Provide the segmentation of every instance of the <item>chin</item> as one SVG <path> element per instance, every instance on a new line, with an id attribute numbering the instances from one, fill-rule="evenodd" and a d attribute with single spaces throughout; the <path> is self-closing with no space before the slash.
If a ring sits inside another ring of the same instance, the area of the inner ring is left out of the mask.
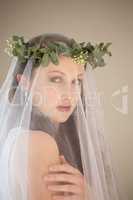
<path id="1" fill-rule="evenodd" d="M 70 114 L 66 116 L 58 116 L 56 120 L 57 120 L 58 123 L 62 123 L 66 122 L 69 118 L 71 114 Z"/>

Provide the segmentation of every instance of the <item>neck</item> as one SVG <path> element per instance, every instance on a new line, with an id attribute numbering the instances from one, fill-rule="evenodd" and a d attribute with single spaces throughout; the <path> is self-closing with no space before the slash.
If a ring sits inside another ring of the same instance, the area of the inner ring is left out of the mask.
<path id="1" fill-rule="evenodd" d="M 55 130 L 58 130 L 60 123 L 52 119 L 50 119 L 51 122 L 55 128 Z"/>
<path id="2" fill-rule="evenodd" d="M 40 109 L 35 106 L 33 106 L 34 109 L 35 111 L 38 115 L 45 116 L 47 120 L 48 118 L 49 122 L 50 122 L 50 124 L 52 124 L 50 125 L 53 131 L 55 131 L 55 133 L 58 133 L 59 127 L 60 126 L 60 123 L 52 119 L 51 118 L 45 115 L 45 113 L 42 112 Z M 52 126 L 51 125 L 52 125 Z"/>

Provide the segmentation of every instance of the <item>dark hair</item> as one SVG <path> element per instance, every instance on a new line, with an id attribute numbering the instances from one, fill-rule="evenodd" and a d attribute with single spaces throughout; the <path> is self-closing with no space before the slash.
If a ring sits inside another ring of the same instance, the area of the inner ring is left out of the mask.
<path id="1" fill-rule="evenodd" d="M 57 134 L 53 134 L 55 130 L 52 124 L 48 118 L 38 111 L 36 107 L 33 106 L 33 107 L 31 115 L 31 120 L 30 129 L 33 130 L 40 130 L 46 132 L 52 136 L 54 136 L 58 146 L 60 153 L 64 155 L 67 160 L 74 166 L 76 167 L 83 173 L 80 148 L 79 142 L 78 135 L 74 119 L 73 112 L 72 114 L 66 122 L 62 123 L 57 131 Z M 42 47 L 46 46 L 48 42 L 53 41 L 59 41 L 64 42 L 70 48 L 73 42 L 73 40 L 72 39 L 60 34 L 54 33 L 46 33 L 41 35 L 34 37 L 26 43 L 30 46 L 37 46 Z M 19 74 L 23 74 L 26 64 L 27 63 L 22 63 L 18 60 L 17 66 L 15 71 L 14 72 L 14 76 L 12 84 L 12 88 L 14 88 L 14 89 L 9 92 L 9 99 L 11 100 L 13 97 L 15 93 L 15 87 L 16 89 L 18 84 L 18 83 L 16 79 L 16 75 Z M 33 66 L 32 71 L 39 64 L 34 61 L 33 62 Z M 82 98 L 82 94 L 81 92 L 81 96 Z M 86 69 L 86 64 L 85 67 Z"/>

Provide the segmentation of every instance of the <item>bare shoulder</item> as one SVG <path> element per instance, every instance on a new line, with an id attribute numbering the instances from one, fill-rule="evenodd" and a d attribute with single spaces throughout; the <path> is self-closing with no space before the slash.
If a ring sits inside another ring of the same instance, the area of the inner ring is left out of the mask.
<path id="1" fill-rule="evenodd" d="M 30 154 L 30 158 L 37 158 L 38 161 L 40 159 L 47 162 L 54 162 L 58 161 L 59 154 L 59 150 L 55 139 L 52 136 L 45 132 L 37 130 L 22 130 L 22 133 L 19 135 L 17 143 L 17 153 L 19 149 L 21 150 L 27 142 L 28 140 L 28 150 Z"/>
<path id="2" fill-rule="evenodd" d="M 59 163 L 59 150 L 55 139 L 47 133 L 42 131 L 23 130 L 22 133 L 18 139 L 17 145 L 16 146 L 16 150 L 17 154 L 22 152 L 22 149 L 24 149 L 28 139 L 28 145 L 29 161 L 34 162 L 34 165 L 40 165 L 44 166 L 48 167 L 48 165 L 53 164 Z M 45 167 L 44 168 L 45 171 Z"/>
<path id="3" fill-rule="evenodd" d="M 32 155 L 31 156 L 35 157 L 37 156 L 38 161 L 40 157 L 40 161 L 45 162 L 47 164 L 58 163 L 59 159 L 59 150 L 56 142 L 54 138 L 47 133 L 42 131 L 30 131 L 29 137 L 30 135 L 29 144 L 30 151 Z"/>
<path id="4" fill-rule="evenodd" d="M 51 200 L 51 192 L 48 190 L 43 178 L 49 171 L 48 167 L 54 164 L 59 164 L 59 153 L 58 148 L 56 142 L 53 137 L 46 133 L 41 131 L 32 131 L 30 135 L 30 144 L 29 149 L 30 147 L 29 156 L 29 170 L 30 188 L 29 193 L 31 196 L 30 200 L 31 199 L 34 200 L 38 199 L 42 200 L 44 199 Z"/>
<path id="5" fill-rule="evenodd" d="M 55 139 L 47 133 L 46 132 L 38 131 L 29 131 L 27 135 L 27 133 L 23 132 L 25 134 L 21 134 L 25 137 L 21 137 L 25 139 L 28 134 L 28 139 L 29 144 L 28 146 L 29 154 L 28 152 L 29 157 L 28 162 L 28 166 L 29 172 L 28 170 L 29 182 L 29 192 L 30 200 L 35 200 L 37 199 L 42 200 L 44 199 L 51 200 L 51 193 L 47 188 L 43 179 L 43 178 L 49 171 L 48 167 L 54 164 L 58 164 L 60 163 L 58 146 L 57 145 Z M 19 144 L 19 148 L 23 146 Z M 22 142 L 24 140 L 23 139 L 20 141 Z M 17 174 L 21 174 L 21 171 L 20 173 Z"/>
<path id="6" fill-rule="evenodd" d="M 57 144 L 54 138 L 54 137 L 51 136 L 47 133 L 42 131 L 38 131 L 39 130 L 35 131 L 29 131 L 31 145 L 37 145 L 38 148 L 40 145 L 40 148 L 48 148 L 52 150 L 53 148 L 58 154 L 58 149 Z"/>

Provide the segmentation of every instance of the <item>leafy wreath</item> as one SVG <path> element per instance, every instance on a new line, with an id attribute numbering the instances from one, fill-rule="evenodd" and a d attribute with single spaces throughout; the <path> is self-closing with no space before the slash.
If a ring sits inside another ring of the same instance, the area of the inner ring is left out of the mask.
<path id="1" fill-rule="evenodd" d="M 54 64 L 58 66 L 59 62 L 58 56 L 61 54 L 65 56 L 71 56 L 74 63 L 83 64 L 89 63 L 92 67 L 93 69 L 97 67 L 102 67 L 106 65 L 106 64 L 103 57 L 107 54 L 107 55 L 112 56 L 111 52 L 107 50 L 109 49 L 108 48 L 112 43 L 109 42 L 105 44 L 102 42 L 98 44 L 92 45 L 89 41 L 86 45 L 86 42 L 78 43 L 72 38 L 73 42 L 71 47 L 68 47 L 67 45 L 60 41 L 56 42 L 49 42 L 46 47 L 44 47 L 30 46 L 29 43 L 24 41 L 24 37 L 20 37 L 16 35 L 14 35 L 8 40 L 6 40 L 7 44 L 7 48 L 6 46 L 5 51 L 9 56 L 17 56 L 22 63 L 25 63 L 30 57 L 34 58 L 37 63 L 42 64 L 47 67 L 50 61 Z"/>

